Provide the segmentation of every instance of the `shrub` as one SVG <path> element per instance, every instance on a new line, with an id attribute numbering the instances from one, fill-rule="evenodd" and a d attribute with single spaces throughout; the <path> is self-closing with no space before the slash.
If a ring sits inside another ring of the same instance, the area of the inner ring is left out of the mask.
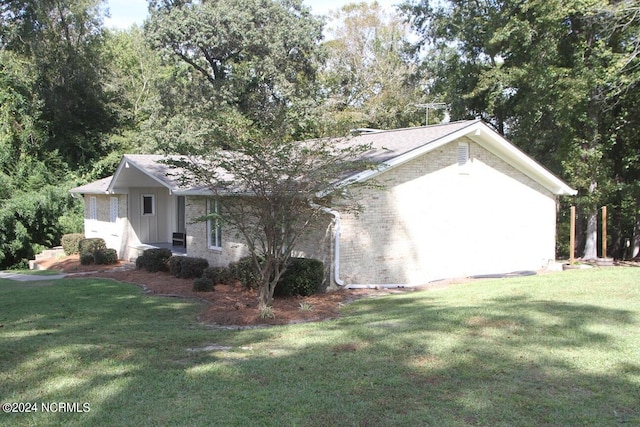
<path id="1" fill-rule="evenodd" d="M 242 258 L 236 262 L 229 265 L 229 267 L 231 278 L 239 280 L 243 286 L 254 289 L 260 287 L 260 279 L 259 274 L 255 271 L 255 267 L 251 256 L 247 256 Z"/>
<path id="2" fill-rule="evenodd" d="M 308 296 L 319 292 L 325 278 L 324 265 L 321 261 L 315 259 L 303 258 L 292 258 L 285 272 L 281 277 L 274 291 L 274 295 L 281 296 Z"/>
<path id="3" fill-rule="evenodd" d="M 202 277 L 204 271 L 209 265 L 207 260 L 203 258 L 191 257 L 180 257 L 183 259 L 177 263 L 180 267 L 175 276 L 179 278 L 197 278 Z"/>
<path id="4" fill-rule="evenodd" d="M 94 263 L 95 262 L 95 258 L 93 254 L 91 253 L 84 253 L 80 255 L 80 261 L 81 265 L 89 265 Z"/>
<path id="5" fill-rule="evenodd" d="M 214 283 L 210 280 L 206 278 L 202 277 L 195 279 L 193 285 L 193 291 L 198 292 L 210 292 L 214 290 Z"/>
<path id="6" fill-rule="evenodd" d="M 105 249 L 99 250 L 94 254 L 95 263 L 98 264 L 103 265 L 116 264 L 118 261 L 117 251 L 114 249 Z"/>
<path id="7" fill-rule="evenodd" d="M 180 256 L 171 256 L 168 260 L 167 262 L 170 274 L 178 278 L 182 268 L 182 260 L 186 257 Z"/>
<path id="8" fill-rule="evenodd" d="M 98 251 L 107 249 L 104 239 L 100 238 L 86 238 L 79 241 L 78 246 L 79 253 L 80 255 L 88 253 L 94 254 Z"/>
<path id="9" fill-rule="evenodd" d="M 85 239 L 85 235 L 78 233 L 74 233 L 70 234 L 66 234 L 62 236 L 61 240 L 61 244 L 66 255 L 79 254 L 79 245 L 80 241 Z"/>
<path id="10" fill-rule="evenodd" d="M 229 284 L 233 279 L 231 270 L 229 268 L 221 267 L 207 267 L 203 272 L 202 277 L 211 280 L 213 284 Z"/>
<path id="11" fill-rule="evenodd" d="M 167 261 L 172 255 L 171 250 L 166 248 L 153 248 L 145 250 L 141 256 L 136 259 L 136 267 L 139 269 L 143 268 L 149 272 L 167 271 Z"/>

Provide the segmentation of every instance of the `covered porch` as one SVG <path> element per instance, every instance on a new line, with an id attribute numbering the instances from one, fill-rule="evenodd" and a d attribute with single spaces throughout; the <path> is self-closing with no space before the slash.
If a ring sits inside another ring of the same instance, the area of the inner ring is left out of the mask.
<path id="1" fill-rule="evenodd" d="M 172 256 L 186 256 L 187 254 L 186 248 L 184 245 L 180 246 L 173 245 L 172 242 L 156 242 L 152 243 L 142 243 L 131 245 L 128 252 L 129 255 L 128 260 L 132 262 L 137 258 L 142 255 L 145 250 L 150 249 L 157 249 L 162 248 L 171 250 Z"/>

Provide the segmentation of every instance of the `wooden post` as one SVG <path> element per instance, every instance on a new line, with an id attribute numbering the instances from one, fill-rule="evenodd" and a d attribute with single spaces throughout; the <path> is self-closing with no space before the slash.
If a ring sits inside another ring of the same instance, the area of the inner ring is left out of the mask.
<path id="1" fill-rule="evenodd" d="M 605 259 L 607 258 L 607 206 L 603 206 L 602 209 L 602 258 Z"/>
<path id="2" fill-rule="evenodd" d="M 576 210 L 575 206 L 571 206 L 570 221 L 570 257 L 569 261 L 570 265 L 573 265 L 575 261 L 575 219 Z"/>

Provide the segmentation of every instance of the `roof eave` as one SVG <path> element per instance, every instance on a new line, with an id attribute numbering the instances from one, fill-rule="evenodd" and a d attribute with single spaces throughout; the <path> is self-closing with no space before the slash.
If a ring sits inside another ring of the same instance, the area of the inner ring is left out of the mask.
<path id="1" fill-rule="evenodd" d="M 532 179 L 554 194 L 559 196 L 570 195 L 576 195 L 577 191 L 571 187 L 517 147 L 509 142 L 503 137 L 488 126 L 482 124 L 474 125 L 472 131 L 467 136 L 475 142 Z"/>

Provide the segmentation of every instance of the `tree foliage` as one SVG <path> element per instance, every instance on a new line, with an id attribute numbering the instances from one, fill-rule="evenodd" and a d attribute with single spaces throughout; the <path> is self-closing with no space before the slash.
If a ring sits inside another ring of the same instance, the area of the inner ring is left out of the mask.
<path id="1" fill-rule="evenodd" d="M 324 91 L 327 97 L 325 119 L 328 123 L 328 134 L 343 134 L 356 127 L 391 129 L 421 124 L 423 117 L 415 106 L 422 98 L 416 58 L 412 55 L 408 38 L 410 29 L 397 14 L 385 12 L 379 4 L 356 3 L 347 5 L 332 14 L 331 25 L 328 29 L 328 41 L 323 44 L 327 53 L 321 74 Z"/>
<path id="2" fill-rule="evenodd" d="M 215 120 L 214 110 L 232 108 L 242 112 L 255 126 L 268 129 L 278 123 L 283 123 L 283 130 L 296 138 L 308 132 L 310 107 L 316 98 L 315 82 L 317 45 L 321 37 L 322 22 L 312 16 L 300 0 L 245 0 L 237 2 L 209 1 L 157 1 L 150 2 L 151 17 L 146 26 L 146 34 L 153 46 L 168 54 L 167 59 L 177 59 L 188 67 L 177 67 L 177 82 L 182 84 L 181 90 L 189 88 L 189 101 L 209 122 Z"/>
<path id="3" fill-rule="evenodd" d="M 22 57 L 30 63 L 36 78 L 31 90 L 37 94 L 41 102 L 39 118 L 45 122 L 43 140 L 39 142 L 43 148 L 49 151 L 57 150 L 65 161 L 75 166 L 99 157 L 106 153 L 108 148 L 104 146 L 104 133 L 109 131 L 115 124 L 112 113 L 107 107 L 107 96 L 101 84 L 104 68 L 100 51 L 103 35 L 101 13 L 98 0 L 34 1 L 13 1 L 8 3 L 0 16 L 5 30 L 2 35 L 3 47 Z"/>
<path id="4" fill-rule="evenodd" d="M 114 124 L 107 102 L 108 97 L 102 86 L 103 64 L 100 49 L 102 39 L 101 16 L 97 1 L 83 0 L 33 2 L 23 1 L 2 2 L 0 6 L 0 174 L 3 228 L 0 238 L 3 253 L 0 266 L 6 267 L 32 256 L 36 248 L 59 244 L 56 240 L 66 231 L 76 231 L 82 215 L 77 201 L 73 201 L 65 190 L 77 183 L 77 174 L 88 162 L 107 153 L 106 136 Z"/>

